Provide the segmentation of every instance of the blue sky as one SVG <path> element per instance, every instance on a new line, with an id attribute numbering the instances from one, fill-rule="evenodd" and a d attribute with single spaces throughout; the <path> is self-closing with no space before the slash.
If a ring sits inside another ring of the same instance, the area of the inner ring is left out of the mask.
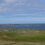
<path id="1" fill-rule="evenodd" d="M 0 0 L 0 24 L 24 24 L 37 23 L 45 23 L 45 0 Z"/>

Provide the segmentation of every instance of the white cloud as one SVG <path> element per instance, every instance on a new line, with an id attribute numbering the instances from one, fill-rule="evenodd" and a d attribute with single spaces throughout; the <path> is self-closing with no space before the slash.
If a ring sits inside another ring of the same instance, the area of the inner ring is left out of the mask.
<path id="1" fill-rule="evenodd" d="M 13 3 L 17 0 L 5 0 L 6 3 Z"/>
<path id="2" fill-rule="evenodd" d="M 14 3 L 16 1 L 14 0 L 4 0 L 3 3 L 0 4 L 0 15 L 2 13 L 11 12 L 12 11 L 13 13 L 13 9 L 14 10 L 10 4 Z M 10 6 L 11 6 L 11 7 L 10 8 Z"/>
<path id="3" fill-rule="evenodd" d="M 4 6 L 0 7 L 0 14 L 3 13 L 4 13 L 8 12 L 9 8 L 7 7 L 2 7 Z"/>
<path id="4" fill-rule="evenodd" d="M 10 12 L 8 13 L 13 13 L 14 11 L 14 9 L 13 8 L 5 7 L 0 7 L 0 14 L 4 13 L 2 14 L 6 13 Z"/>
<path id="5" fill-rule="evenodd" d="M 32 0 L 3 0 L 3 3 L 0 4 L 0 13 L 10 12 L 8 13 L 12 12 L 13 13 L 14 12 L 15 14 L 15 8 L 17 13 L 18 11 L 20 14 L 22 10 L 22 12 L 27 12 L 25 10 L 33 10 L 40 11 L 44 10 L 45 12 L 45 6 L 39 2 L 39 1 L 35 0 L 34 1 Z M 38 1 L 39 3 L 38 5 Z M 25 8 L 26 9 L 24 9 L 24 8 Z"/>

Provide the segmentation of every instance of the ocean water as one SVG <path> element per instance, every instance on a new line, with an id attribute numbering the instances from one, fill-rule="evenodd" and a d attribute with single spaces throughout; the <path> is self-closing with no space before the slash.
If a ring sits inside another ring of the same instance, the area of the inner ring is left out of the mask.
<path id="1" fill-rule="evenodd" d="M 11 28 L 22 29 L 28 29 L 39 30 L 45 30 L 45 24 L 4 24 L 2 25 L 1 23 L 0 28 Z"/>
<path id="2" fill-rule="evenodd" d="M 19 25 L 16 25 L 16 28 L 21 29 L 26 28 L 24 29 L 28 29 L 39 30 L 45 30 L 45 24 L 23 24 Z"/>

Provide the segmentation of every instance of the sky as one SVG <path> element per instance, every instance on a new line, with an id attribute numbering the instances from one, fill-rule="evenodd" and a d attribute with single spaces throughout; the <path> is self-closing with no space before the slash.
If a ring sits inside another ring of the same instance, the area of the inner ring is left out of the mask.
<path id="1" fill-rule="evenodd" d="M 45 23 L 45 0 L 0 0 L 0 24 L 26 24 L 39 23 Z"/>

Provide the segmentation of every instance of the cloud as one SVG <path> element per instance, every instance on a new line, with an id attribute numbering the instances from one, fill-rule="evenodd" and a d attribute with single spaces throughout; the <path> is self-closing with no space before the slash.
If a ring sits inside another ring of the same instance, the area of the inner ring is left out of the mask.
<path id="1" fill-rule="evenodd" d="M 0 9 L 0 14 L 10 12 L 11 11 L 10 8 L 9 8 L 5 6 L 1 6 Z"/>
<path id="2" fill-rule="evenodd" d="M 3 0 L 7 3 L 13 3 L 17 0 Z"/>
<path id="3" fill-rule="evenodd" d="M 19 17 L 18 19 L 18 16 L 16 20 L 15 18 L 16 22 L 17 23 L 45 23 L 45 17 Z"/>
<path id="4" fill-rule="evenodd" d="M 8 13 L 9 12 L 9 13 L 15 13 L 18 12 L 16 11 L 17 9 L 16 8 L 18 8 L 18 10 L 20 9 L 18 7 L 20 7 L 23 4 L 24 0 L 21 1 L 21 0 L 2 0 L 2 3 L 0 4 L 0 14 L 2 14 L 2 13 Z M 16 10 L 15 10 L 16 9 Z M 15 11 L 16 11 L 16 12 Z"/>
<path id="5" fill-rule="evenodd" d="M 2 3 L 0 5 L 0 15 L 2 13 L 6 13 L 19 14 L 30 13 L 34 13 L 35 11 L 35 13 L 44 11 L 45 13 L 45 6 L 43 2 L 40 1 L 42 0 L 2 0 Z"/>
<path id="6" fill-rule="evenodd" d="M 45 23 L 45 17 L 41 17 L 43 18 L 39 17 L 37 18 L 32 18 L 31 23 Z"/>
<path id="7" fill-rule="evenodd" d="M 36 18 L 32 18 L 32 21 L 45 21 L 45 17 L 41 17 L 43 18 L 39 17 L 37 18 L 36 16 Z"/>
<path id="8" fill-rule="evenodd" d="M 45 19 L 43 18 L 42 17 L 45 17 L 44 15 L 45 15 L 45 1 L 44 0 L 42 1 L 42 0 L 2 0 L 0 1 L 0 14 L 1 16 L 0 16 L 0 21 L 2 19 L 3 22 L 8 22 L 9 21 L 9 22 L 15 22 L 13 20 L 16 20 L 16 23 L 20 21 L 21 22 L 21 21 L 24 22 L 25 21 L 29 22 L 30 24 L 29 19 L 31 19 L 30 21 L 31 21 L 31 24 L 32 22 L 37 22 L 37 21 L 40 22 L 40 20 L 42 20 L 42 22 L 45 21 Z M 4 19 L 6 19 L 5 21 L 3 21 Z M 36 17 L 36 18 L 33 18 L 33 17 Z M 41 17 L 41 18 L 38 18 L 38 17 Z M 9 19 L 10 17 L 11 19 Z M 6 18 L 8 18 L 6 19 Z M 27 17 L 27 18 L 26 18 Z M 23 18 L 24 18 L 24 19 Z M 7 19 L 8 19 L 8 20 Z M 36 20 L 35 19 L 36 19 Z M 7 20 L 7 21 L 6 21 Z M 11 21 L 10 20 L 11 20 Z M 33 21 L 34 20 L 34 21 Z"/>
<path id="9" fill-rule="evenodd" d="M 16 6 L 17 7 L 18 7 L 16 10 L 18 14 L 20 13 L 24 13 L 22 14 L 27 13 L 31 13 L 36 12 L 34 13 L 38 12 L 42 12 L 45 11 L 45 3 L 42 3 L 45 1 L 41 2 L 41 0 L 22 0 L 24 1 L 20 0 L 19 0 Z"/>
<path id="10" fill-rule="evenodd" d="M 14 25 L 16 21 L 14 20 L 0 20 L 0 24 L 9 24 L 7 23 L 12 24 L 14 23 Z"/>
<path id="11" fill-rule="evenodd" d="M 2 0 L 0 4 L 0 14 L 4 13 L 8 13 L 9 11 L 9 14 L 12 10 L 12 14 L 14 9 L 12 4 L 17 0 Z"/>

